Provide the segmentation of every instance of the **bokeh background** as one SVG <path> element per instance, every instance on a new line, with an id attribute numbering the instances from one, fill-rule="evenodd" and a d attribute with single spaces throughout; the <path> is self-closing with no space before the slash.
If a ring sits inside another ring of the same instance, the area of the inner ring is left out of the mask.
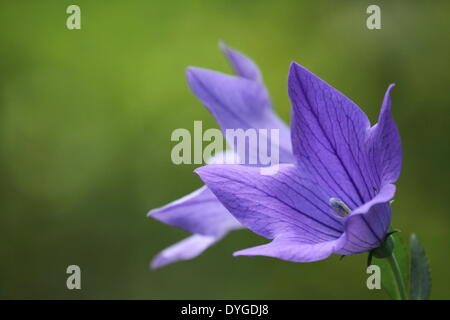
<path id="1" fill-rule="evenodd" d="M 385 89 L 392 81 L 398 85 L 393 92 L 393 112 L 403 138 L 404 164 L 394 207 L 393 224 L 402 230 L 405 240 L 413 230 L 421 238 L 431 262 L 433 279 L 432 299 L 450 298 L 449 125 L 450 1 L 195 1 L 0 1 L 0 298 L 123 299 L 242 299 L 385 299 L 384 293 L 366 290 L 365 255 L 352 256 L 340 261 L 336 256 L 328 260 L 309 264 L 290 263 L 264 257 L 232 258 L 232 251 L 266 242 L 249 231 L 235 231 L 195 260 L 174 264 L 157 271 L 149 270 L 149 261 L 160 250 L 186 236 L 186 232 L 146 218 L 147 211 L 182 196 L 202 185 L 192 166 L 172 164 L 170 135 L 175 128 L 193 128 L 193 120 L 204 120 L 204 127 L 216 127 L 214 120 L 189 91 L 185 81 L 184 68 L 193 65 L 229 72 L 229 68 L 217 45 L 220 38 L 251 56 L 260 66 L 278 113 L 288 122 L 290 111 L 286 83 L 289 64 L 295 59 L 352 98 L 375 122 Z M 66 290 L 66 266 L 78 264 L 82 271 L 82 290 Z M 81 6 L 82 29 L 71 31 L 66 28 L 66 9 L 71 3 Z M 366 9 L 369 4 L 381 5 L 382 30 L 366 29 Z"/>

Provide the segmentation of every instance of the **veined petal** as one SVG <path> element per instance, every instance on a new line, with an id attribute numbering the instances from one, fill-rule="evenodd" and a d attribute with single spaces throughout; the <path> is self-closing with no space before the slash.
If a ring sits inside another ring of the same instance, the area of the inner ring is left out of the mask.
<path id="1" fill-rule="evenodd" d="M 324 189 L 329 196 L 341 198 L 352 210 L 370 200 L 375 193 L 375 185 L 369 169 L 365 142 L 370 124 L 368 118 L 360 108 L 344 95 L 300 65 L 292 63 L 289 74 L 288 89 L 292 105 L 291 131 L 294 154 L 298 163 L 302 164 L 316 179 L 318 184 Z"/>
<path id="2" fill-rule="evenodd" d="M 218 241 L 227 233 L 232 230 L 244 228 L 236 219 L 235 219 L 206 186 L 203 187 L 182 198 L 172 202 L 160 208 L 152 210 L 147 215 L 166 224 L 182 228 L 195 234 L 184 240 L 169 247 L 156 256 L 151 264 L 154 269 L 179 260 L 186 260 L 196 257 L 214 243 Z M 228 151 L 218 154 L 208 161 L 211 163 L 219 164 L 228 163 L 232 163 L 236 158 L 232 152 Z"/>
<path id="3" fill-rule="evenodd" d="M 211 236 L 207 236 L 195 234 L 167 248 L 162 251 L 152 260 L 151 265 L 152 269 L 156 269 L 175 262 L 183 260 L 188 260 L 194 258 L 200 254 L 209 247 L 221 239 L 221 237 Z"/>
<path id="4" fill-rule="evenodd" d="M 291 143 L 289 129 L 281 119 L 273 112 L 266 89 L 263 84 L 256 81 L 249 80 L 242 77 L 227 75 L 219 72 L 198 68 L 191 67 L 187 69 L 187 79 L 191 90 L 209 110 L 216 120 L 224 133 L 226 129 L 240 129 L 244 130 L 253 129 L 279 129 L 279 155 L 281 163 L 292 161 Z M 270 140 L 270 134 L 267 139 L 268 143 L 277 143 Z M 228 141 L 231 146 L 235 146 L 233 141 Z"/>
<path id="5" fill-rule="evenodd" d="M 271 242 L 267 244 L 251 248 L 241 250 L 234 253 L 234 256 L 266 256 L 294 262 L 311 262 L 325 259 L 337 251 L 340 250 L 345 242 L 345 233 L 338 238 L 338 239 L 314 243 L 306 243 L 301 239 L 297 239 L 293 237 L 284 237 L 276 238 Z"/>
<path id="6" fill-rule="evenodd" d="M 371 250 L 378 247 L 383 241 L 390 224 L 391 218 L 391 212 L 390 201 L 394 198 L 396 187 L 392 184 L 386 184 L 375 197 L 363 205 L 354 210 L 351 214 L 345 221 L 345 230 L 347 241 L 344 247 L 340 252 L 342 254 L 353 254 Z"/>
<path id="7" fill-rule="evenodd" d="M 226 45 L 222 40 L 220 43 L 220 47 L 230 63 L 235 73 L 241 77 L 260 82 L 262 82 L 262 78 L 261 73 L 258 67 L 255 62 L 248 57 L 242 53 Z"/>
<path id="8" fill-rule="evenodd" d="M 396 125 L 391 114 L 391 104 L 390 93 L 394 85 L 392 84 L 388 88 L 383 101 L 378 121 L 370 130 L 369 137 L 369 156 L 373 169 L 373 173 L 379 185 L 381 186 L 387 183 L 392 183 L 396 181 L 400 175 L 402 160 L 402 152 L 401 141 L 397 126 Z"/>
<path id="9" fill-rule="evenodd" d="M 215 235 L 213 236 L 223 235 L 229 231 L 243 227 L 239 223 L 218 200 L 212 192 L 205 186 L 191 193 L 160 208 L 151 210 L 148 214 L 148 216 L 167 224 L 178 227 L 191 232 L 206 235 Z"/>
<path id="10" fill-rule="evenodd" d="M 328 199 L 313 181 L 294 165 L 284 164 L 278 166 L 278 171 L 272 175 L 261 175 L 258 168 L 235 165 L 209 165 L 196 169 L 195 171 L 223 204 L 243 225 L 259 235 L 272 239 L 282 235 L 293 237 L 307 243 L 313 243 L 332 240 L 339 238 L 343 230 L 342 222 L 335 214 L 328 204 Z"/>

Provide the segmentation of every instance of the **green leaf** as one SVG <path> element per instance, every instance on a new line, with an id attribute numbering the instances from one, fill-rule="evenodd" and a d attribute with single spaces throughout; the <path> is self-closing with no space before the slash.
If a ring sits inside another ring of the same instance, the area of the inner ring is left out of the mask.
<path id="1" fill-rule="evenodd" d="M 381 284 L 384 291 L 393 299 L 401 300 L 401 297 L 397 287 L 395 277 L 391 267 L 388 260 L 384 258 L 382 259 L 377 258 L 373 257 L 372 264 L 379 266 L 381 271 Z M 394 243 L 394 248 L 392 253 L 395 257 L 399 265 L 400 270 L 403 276 L 405 284 L 408 284 L 409 273 L 408 260 L 408 252 L 399 235 L 399 233 L 395 233 L 390 235 Z"/>
<path id="2" fill-rule="evenodd" d="M 411 253 L 411 266 L 410 289 L 410 295 L 411 299 L 416 300 L 424 300 L 428 299 L 431 291 L 431 274 L 428 260 L 426 256 L 423 248 L 415 234 L 412 234 L 410 239 Z"/>

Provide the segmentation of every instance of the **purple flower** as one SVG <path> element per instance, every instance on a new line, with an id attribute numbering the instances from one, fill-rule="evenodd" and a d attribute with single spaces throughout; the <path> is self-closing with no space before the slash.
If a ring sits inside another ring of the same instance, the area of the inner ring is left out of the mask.
<path id="1" fill-rule="evenodd" d="M 229 61 L 237 76 L 233 76 L 209 70 L 191 67 L 187 69 L 187 79 L 191 90 L 207 108 L 216 119 L 222 130 L 231 129 L 279 129 L 280 142 L 279 146 L 281 163 L 292 163 L 294 158 L 292 153 L 289 128 L 274 114 L 267 91 L 262 81 L 261 73 L 255 63 L 244 55 L 228 47 L 224 44 L 220 44 L 222 49 Z M 158 254 L 152 262 L 152 267 L 157 268 L 181 260 L 191 259 L 197 256 L 207 248 L 221 239 L 231 230 L 244 228 L 228 211 L 208 188 L 204 186 L 190 194 L 163 207 L 149 211 L 148 216 L 170 225 L 184 229 L 192 233 L 193 235 L 167 248 Z M 213 162 L 218 163 L 223 162 L 222 158 L 219 154 Z M 231 158 L 228 153 L 226 158 Z"/>
<path id="2" fill-rule="evenodd" d="M 389 87 L 383 101 L 378 123 L 372 126 L 363 111 L 347 97 L 298 64 L 292 63 L 289 73 L 288 90 L 292 106 L 291 129 L 292 150 L 295 159 L 293 164 L 281 164 L 277 173 L 271 176 L 261 175 L 257 168 L 240 165 L 211 164 L 195 170 L 209 188 L 240 223 L 257 234 L 273 240 L 267 244 L 238 251 L 234 255 L 262 255 L 298 262 L 308 262 L 324 259 L 333 254 L 349 255 L 371 250 L 378 247 L 383 241 L 391 220 L 390 201 L 394 198 L 395 189 L 394 182 L 399 178 L 402 157 L 400 136 L 390 112 L 391 104 L 389 95 L 393 85 Z"/>

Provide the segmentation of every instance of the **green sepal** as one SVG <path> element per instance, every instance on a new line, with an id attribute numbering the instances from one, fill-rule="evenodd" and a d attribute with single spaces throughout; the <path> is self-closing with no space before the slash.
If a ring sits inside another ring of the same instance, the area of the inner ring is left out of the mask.
<path id="1" fill-rule="evenodd" d="M 430 297 L 432 281 L 431 278 L 431 273 L 428 259 L 422 246 L 415 234 L 412 234 L 410 240 L 410 257 L 411 255 L 410 264 L 410 298 L 413 300 L 426 300 Z"/>

